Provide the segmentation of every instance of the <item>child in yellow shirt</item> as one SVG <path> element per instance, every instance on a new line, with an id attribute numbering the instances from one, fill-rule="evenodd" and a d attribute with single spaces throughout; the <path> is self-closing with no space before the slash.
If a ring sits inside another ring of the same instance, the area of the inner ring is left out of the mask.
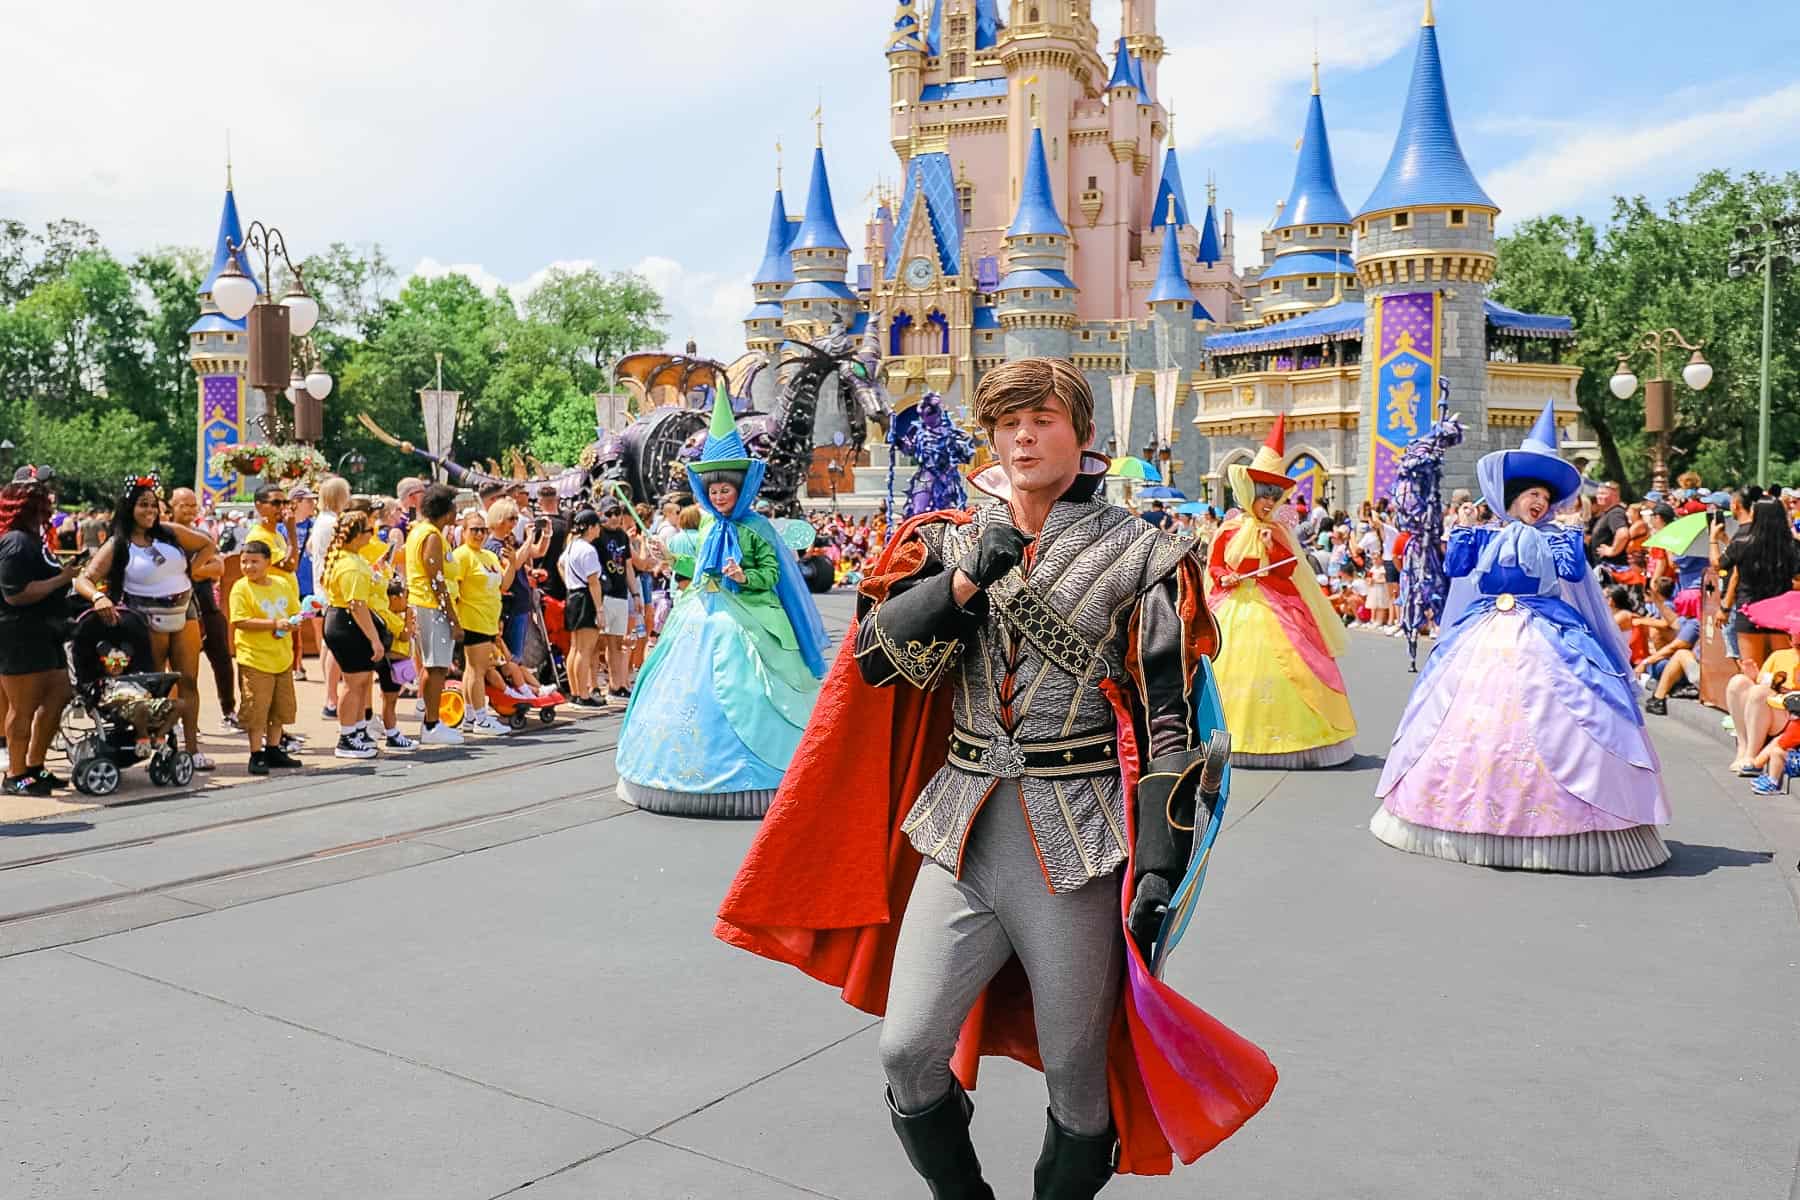
<path id="1" fill-rule="evenodd" d="M 234 658 L 238 666 L 239 696 L 238 720 L 248 739 L 250 750 L 249 773 L 265 776 L 271 768 L 301 768 L 302 763 L 280 748 L 284 728 L 296 719 L 296 701 L 293 681 L 294 647 L 293 632 L 300 624 L 300 599 L 293 581 L 273 574 L 269 546 L 263 541 L 246 542 L 239 553 L 243 577 L 233 586 L 227 610 L 234 637 Z"/>

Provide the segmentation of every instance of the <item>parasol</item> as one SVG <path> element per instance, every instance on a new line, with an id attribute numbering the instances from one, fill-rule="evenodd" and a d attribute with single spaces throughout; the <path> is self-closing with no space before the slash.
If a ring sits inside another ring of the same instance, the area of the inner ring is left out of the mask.
<path id="1" fill-rule="evenodd" d="M 1696 512 L 1679 518 L 1650 535 L 1645 544 L 1647 548 L 1664 550 L 1673 557 L 1707 554 L 1708 514 L 1704 512 Z"/>
<path id="2" fill-rule="evenodd" d="M 1133 480 L 1161 483 L 1161 475 L 1157 468 L 1146 460 L 1133 456 L 1124 456 L 1113 459 L 1107 473 L 1111 477 Z"/>
<path id="3" fill-rule="evenodd" d="M 1175 512 L 1188 515 L 1204 515 L 1211 511 L 1211 506 L 1206 503 L 1198 501 L 1189 501 L 1177 506 Z"/>
<path id="4" fill-rule="evenodd" d="M 1762 628 L 1783 630 L 1794 636 L 1800 636 L 1800 591 L 1791 590 L 1768 599 L 1744 605 L 1742 612 Z"/>
<path id="5" fill-rule="evenodd" d="M 1139 499 L 1187 500 L 1186 496 L 1179 488 L 1163 485 L 1154 485 L 1140 488 L 1136 494 Z"/>

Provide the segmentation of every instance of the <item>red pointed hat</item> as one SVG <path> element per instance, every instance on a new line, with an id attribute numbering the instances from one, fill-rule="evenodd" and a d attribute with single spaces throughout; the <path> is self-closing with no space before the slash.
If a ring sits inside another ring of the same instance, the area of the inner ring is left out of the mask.
<path id="1" fill-rule="evenodd" d="M 1248 467 L 1248 474 L 1254 482 L 1284 487 L 1294 486 L 1296 481 L 1285 475 L 1281 469 L 1285 461 L 1285 414 L 1279 414 L 1276 419 L 1270 433 Z"/>

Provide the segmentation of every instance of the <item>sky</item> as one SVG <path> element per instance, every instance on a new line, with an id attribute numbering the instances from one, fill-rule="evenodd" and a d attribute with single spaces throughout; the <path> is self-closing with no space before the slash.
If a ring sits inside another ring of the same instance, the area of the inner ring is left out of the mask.
<path id="1" fill-rule="evenodd" d="M 848 240 L 859 247 L 873 185 L 899 173 L 886 139 L 886 41 L 894 0 L 657 0 L 652 5 L 614 0 L 310 0 L 305 6 L 233 5 L 228 19 L 125 0 L 58 0 L 9 10 L 7 71 L 0 73 L 0 214 L 32 223 L 67 217 L 89 222 L 120 255 L 160 245 L 211 245 L 217 228 L 229 138 L 241 214 L 281 227 L 297 257 L 335 241 L 380 245 L 402 274 L 456 271 L 518 295 L 553 264 L 642 272 L 665 296 L 671 347 L 695 337 L 703 353 L 728 360 L 741 352 L 750 276 L 761 257 L 779 141 L 785 148 L 790 209 L 800 210 L 819 105 L 838 214 Z M 1437 0 L 1438 38 L 1464 153 L 1509 222 L 1557 210 L 1604 220 L 1617 193 L 1667 200 L 1705 169 L 1800 169 L 1800 30 L 1788 0 L 1734 0 L 1710 9 L 1672 0 Z M 1353 210 L 1367 197 L 1389 155 L 1405 95 L 1424 0 L 1162 0 L 1163 98 L 1174 106 L 1184 174 L 1191 188 L 1213 171 L 1247 254 L 1289 188 L 1316 44 L 1341 192 Z M 1119 0 L 1093 0 L 1103 39 L 1116 35 Z"/>

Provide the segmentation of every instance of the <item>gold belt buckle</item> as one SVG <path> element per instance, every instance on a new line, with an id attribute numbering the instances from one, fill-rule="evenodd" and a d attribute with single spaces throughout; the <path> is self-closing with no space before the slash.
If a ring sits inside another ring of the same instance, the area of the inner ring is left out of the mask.
<path id="1" fill-rule="evenodd" d="M 1496 599 L 1495 606 L 1498 611 L 1505 612 L 1510 612 L 1515 607 L 1516 601 L 1514 595 L 1510 593 L 1503 593 Z"/>

